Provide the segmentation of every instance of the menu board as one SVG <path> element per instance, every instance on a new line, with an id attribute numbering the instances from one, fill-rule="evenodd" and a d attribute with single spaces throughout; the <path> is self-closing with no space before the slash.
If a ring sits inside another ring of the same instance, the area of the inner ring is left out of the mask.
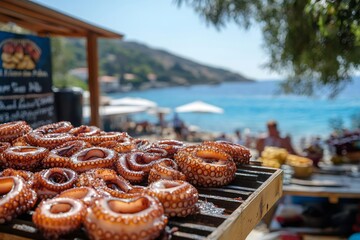
<path id="1" fill-rule="evenodd" d="M 34 128 L 46 124 L 54 122 L 55 115 L 54 102 L 54 95 L 52 91 L 51 58 L 50 39 L 46 38 L 29 35 L 17 34 L 0 31 L 0 53 L 1 57 L 0 62 L 0 123 L 21 120 L 25 120 Z"/>

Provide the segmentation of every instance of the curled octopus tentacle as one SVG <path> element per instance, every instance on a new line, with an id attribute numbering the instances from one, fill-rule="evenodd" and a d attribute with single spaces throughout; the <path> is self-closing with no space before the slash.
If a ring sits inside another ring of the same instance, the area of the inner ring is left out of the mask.
<path id="1" fill-rule="evenodd" d="M 216 147 L 229 154 L 233 159 L 235 163 L 239 165 L 248 164 L 250 163 L 251 154 L 249 149 L 239 144 L 231 143 L 233 142 L 221 141 L 216 141 L 214 142 L 210 141 L 206 141 L 202 143 L 205 145 Z"/>
<path id="2" fill-rule="evenodd" d="M 135 145 L 130 141 L 118 142 L 120 141 L 108 141 L 101 143 L 96 146 L 107 148 L 114 150 L 119 153 L 126 153 L 131 152 L 134 148 L 135 150 Z"/>
<path id="3" fill-rule="evenodd" d="M 164 210 L 158 199 L 146 195 L 142 195 L 132 199 L 104 198 L 97 200 L 90 208 L 84 222 L 85 227 L 91 239 L 99 240 L 102 239 L 144 239 L 142 240 L 154 239 L 159 236 L 161 232 L 165 227 L 167 223 L 167 218 L 164 214 Z"/>
<path id="4" fill-rule="evenodd" d="M 150 183 L 157 181 L 161 179 L 174 180 L 181 180 L 185 181 L 186 179 L 185 175 L 179 171 L 178 172 L 178 167 L 177 165 L 172 159 L 168 158 L 163 158 L 165 159 L 161 159 L 156 163 L 154 164 L 149 173 L 148 180 L 149 184 Z"/>
<path id="5" fill-rule="evenodd" d="M 135 149 L 141 151 L 142 151 L 152 146 L 151 145 L 151 144 L 149 140 L 145 139 L 133 139 L 131 140 L 134 145 L 135 143 Z"/>
<path id="6" fill-rule="evenodd" d="M 88 187 L 76 187 L 64 191 L 55 197 L 58 198 L 65 198 L 63 197 L 75 199 L 82 201 L 86 206 L 90 206 L 95 200 L 101 197 L 101 196 L 94 188 Z"/>
<path id="7" fill-rule="evenodd" d="M 175 155 L 175 159 L 180 168 L 181 172 L 185 174 L 187 181 L 194 185 L 199 186 L 209 187 L 214 186 L 222 186 L 227 184 L 231 182 L 235 177 L 236 169 L 236 165 L 232 159 L 230 155 L 222 151 L 217 148 L 209 146 L 195 146 L 187 147 L 181 150 Z"/>
<path id="8" fill-rule="evenodd" d="M 198 192 L 196 188 L 190 184 L 184 181 L 179 180 L 175 181 L 169 180 L 161 180 L 151 183 L 146 189 L 146 194 L 148 194 L 159 199 L 163 206 L 165 211 L 165 215 L 172 217 L 178 216 L 179 217 L 185 217 L 195 212 L 196 210 L 196 204 L 198 200 Z"/>
<path id="9" fill-rule="evenodd" d="M 48 200 L 42 201 L 36 209 L 32 217 L 32 219 L 37 228 L 42 232 L 45 238 L 50 239 L 57 239 L 61 236 L 69 233 L 81 227 L 81 225 L 86 215 L 86 208 L 84 204 L 79 200 L 68 198 L 54 198 Z"/>
<path id="10" fill-rule="evenodd" d="M 166 157 L 171 158 L 173 158 L 176 153 L 181 149 L 186 146 L 183 142 L 176 140 L 160 140 L 156 142 L 151 146 L 163 149 L 168 153 Z"/>
<path id="11" fill-rule="evenodd" d="M 6 167 L 6 162 L 3 156 L 3 152 L 10 147 L 11 147 L 11 144 L 7 142 L 0 142 L 0 167 L 2 168 Z"/>
<path id="12" fill-rule="evenodd" d="M 42 171 L 35 173 L 34 180 L 34 187 L 39 197 L 43 199 L 46 198 L 50 198 L 55 196 L 61 192 L 68 189 L 72 188 L 75 184 L 77 180 L 78 176 L 76 172 L 70 169 L 64 168 L 53 168 L 49 169 L 43 170 Z"/>
<path id="13" fill-rule="evenodd" d="M 66 133 L 70 131 L 73 127 L 73 126 L 70 122 L 66 121 L 60 121 L 60 122 L 44 125 L 35 129 L 34 131 L 39 132 L 44 134 L 53 133 Z"/>
<path id="14" fill-rule="evenodd" d="M 48 156 L 42 160 L 43 169 L 44 168 L 60 167 L 71 168 L 70 164 L 71 162 L 70 157 L 74 154 L 78 152 L 83 149 L 92 147 L 91 146 L 91 144 L 80 140 L 73 140 L 75 141 L 70 141 L 63 144 L 57 147 L 50 151 Z"/>
<path id="15" fill-rule="evenodd" d="M 6 221 L 10 221 L 14 218 L 28 211 L 33 208 L 37 200 L 37 196 L 34 190 L 31 189 L 25 182 L 23 178 L 15 176 L 8 176 L 6 177 L 0 177 L 0 192 L 1 196 L 0 203 L 0 223 L 4 223 Z"/>
<path id="16" fill-rule="evenodd" d="M 68 132 L 73 135 L 77 138 L 81 140 L 83 140 L 87 137 L 98 135 L 101 131 L 100 128 L 99 128 L 95 126 L 91 126 L 81 125 L 81 126 L 74 128 L 70 131 Z"/>
<path id="17" fill-rule="evenodd" d="M 30 146 L 30 144 L 26 141 L 26 137 L 24 136 L 20 136 L 22 137 L 19 137 L 12 141 L 12 146 Z"/>
<path id="18" fill-rule="evenodd" d="M 118 158 L 118 153 L 115 151 L 110 149 L 98 147 L 90 147 L 92 148 L 87 148 L 80 151 L 76 153 L 70 158 L 71 162 L 70 165 L 71 169 L 72 169 L 78 172 L 83 172 L 96 168 L 112 168 L 114 163 Z"/>
<path id="19" fill-rule="evenodd" d="M 31 131 L 32 130 L 30 126 L 24 121 L 14 121 L 12 122 L 11 122 L 0 124 L 0 142 L 11 142 L 17 138 L 22 136 Z"/>
<path id="20" fill-rule="evenodd" d="M 26 135 L 26 141 L 31 144 L 29 145 L 44 147 L 49 148 L 47 149 L 52 149 L 56 147 L 69 141 L 75 140 L 74 139 L 74 138 L 71 134 L 67 133 L 44 133 L 37 131 L 32 131 Z"/>
<path id="21" fill-rule="evenodd" d="M 127 198 L 135 196 L 144 191 L 143 187 L 138 186 L 136 187 L 132 186 L 127 180 L 120 176 L 113 170 L 109 169 L 100 168 L 98 169 L 94 169 L 87 172 L 81 174 L 76 184 L 78 186 L 84 186 L 93 187 L 101 193 L 105 193 L 105 195 L 110 196 L 122 198 Z"/>
<path id="22" fill-rule="evenodd" d="M 0 174 L 0 176 L 4 177 L 7 176 L 18 176 L 22 177 L 25 181 L 25 183 L 31 187 L 33 186 L 34 182 L 34 173 L 33 173 L 29 171 L 21 170 L 17 170 L 10 168 L 6 168 L 8 169 L 4 169 Z"/>
<path id="23" fill-rule="evenodd" d="M 16 147 L 11 147 L 5 150 L 2 155 L 4 160 L 3 160 L 6 167 L 8 167 L 16 169 L 29 170 L 33 170 L 37 168 L 41 163 L 42 159 L 46 157 L 49 153 L 48 149 L 42 147 L 26 146 L 18 146 Z"/>
<path id="24" fill-rule="evenodd" d="M 146 180 L 151 169 L 158 159 L 153 157 L 146 153 L 142 152 L 131 152 L 133 153 L 128 153 L 121 156 L 115 164 L 116 170 L 117 172 L 131 183 L 140 183 Z"/>

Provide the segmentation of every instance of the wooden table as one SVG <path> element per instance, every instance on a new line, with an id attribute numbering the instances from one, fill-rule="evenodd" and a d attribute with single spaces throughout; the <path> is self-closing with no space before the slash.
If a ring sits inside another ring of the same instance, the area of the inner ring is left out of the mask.
<path id="1" fill-rule="evenodd" d="M 294 179 L 291 180 L 291 184 L 285 185 L 283 187 L 283 194 L 286 195 L 299 196 L 322 197 L 327 197 L 330 203 L 337 203 L 340 198 L 360 198 L 360 176 L 352 176 L 348 173 L 344 173 L 340 175 L 327 174 L 319 173 L 314 173 L 311 178 L 306 180 Z"/>

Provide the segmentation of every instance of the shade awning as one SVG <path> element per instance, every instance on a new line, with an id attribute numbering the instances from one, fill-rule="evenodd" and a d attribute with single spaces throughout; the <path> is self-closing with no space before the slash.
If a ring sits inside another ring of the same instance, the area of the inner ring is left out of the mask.
<path id="1" fill-rule="evenodd" d="M 110 38 L 122 38 L 123 35 L 83 21 L 76 18 L 28 0 L 0 0 L 0 22 L 12 22 L 20 26 L 33 31 L 41 35 L 63 36 L 74 37 L 86 37 L 90 31 L 99 37 Z"/>

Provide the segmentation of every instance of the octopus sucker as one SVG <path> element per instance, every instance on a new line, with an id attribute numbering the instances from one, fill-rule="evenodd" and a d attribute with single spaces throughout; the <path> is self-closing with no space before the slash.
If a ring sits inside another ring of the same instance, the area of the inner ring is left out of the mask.
<path id="1" fill-rule="evenodd" d="M 233 158 L 234 162 L 238 165 L 249 164 L 251 156 L 250 150 L 247 148 L 241 145 L 230 142 L 224 141 L 214 141 L 216 142 L 210 141 L 206 141 L 202 143 L 208 146 L 212 146 L 218 148 L 227 153 Z"/>
<path id="2" fill-rule="evenodd" d="M 147 195 L 142 195 L 137 197 L 129 199 L 111 198 L 103 198 L 95 201 L 90 207 L 84 222 L 84 225 L 91 239 L 125 239 L 126 236 L 129 239 L 142 239 L 146 240 L 150 239 L 154 239 L 159 236 L 161 232 L 165 227 L 167 223 L 167 218 L 164 214 L 164 210 L 158 199 Z"/>
<path id="3" fill-rule="evenodd" d="M 37 196 L 35 192 L 31 189 L 29 185 L 25 183 L 24 179 L 20 177 L 14 176 L 8 176 L 4 177 L 0 177 L 0 223 L 4 223 L 6 221 L 10 221 L 14 218 L 28 211 L 33 208 L 37 200 Z"/>
<path id="4" fill-rule="evenodd" d="M 87 148 L 80 151 L 76 153 L 70 158 L 71 162 L 70 165 L 71 169 L 72 169 L 78 172 L 83 172 L 96 168 L 111 168 L 116 160 L 118 159 L 118 153 L 113 150 L 107 149 L 108 148 L 94 147 L 90 147 L 92 148 Z"/>
<path id="5" fill-rule="evenodd" d="M 184 173 L 188 182 L 197 186 L 209 187 L 212 186 L 221 186 L 225 185 L 229 183 L 235 178 L 236 166 L 230 155 L 215 147 L 203 145 L 194 146 L 186 147 L 180 150 L 174 157 L 182 173 Z"/>
<path id="6" fill-rule="evenodd" d="M 6 149 L 2 154 L 4 163 L 6 167 L 15 168 L 13 169 L 33 170 L 39 166 L 41 162 L 41 160 L 47 156 L 49 151 L 48 149 L 42 147 L 26 146 L 18 146 L 16 147 L 11 147 Z"/>
<path id="7" fill-rule="evenodd" d="M 175 181 L 167 180 L 160 180 L 150 184 L 146 189 L 145 193 L 151 196 L 157 197 L 162 204 L 165 211 L 165 215 L 172 217 L 185 217 L 195 212 L 196 210 L 196 204 L 198 200 L 198 192 L 196 188 L 190 184 L 184 181 L 179 180 Z M 186 202 L 186 204 L 183 203 Z"/>
<path id="8" fill-rule="evenodd" d="M 64 198 L 55 198 L 44 201 L 42 201 L 36 209 L 32 217 L 33 221 L 36 226 L 43 234 L 45 238 L 50 239 L 57 239 L 61 236 L 69 233 L 79 228 L 84 220 L 86 213 L 86 208 L 84 204 L 79 200 L 68 198 Z"/>

